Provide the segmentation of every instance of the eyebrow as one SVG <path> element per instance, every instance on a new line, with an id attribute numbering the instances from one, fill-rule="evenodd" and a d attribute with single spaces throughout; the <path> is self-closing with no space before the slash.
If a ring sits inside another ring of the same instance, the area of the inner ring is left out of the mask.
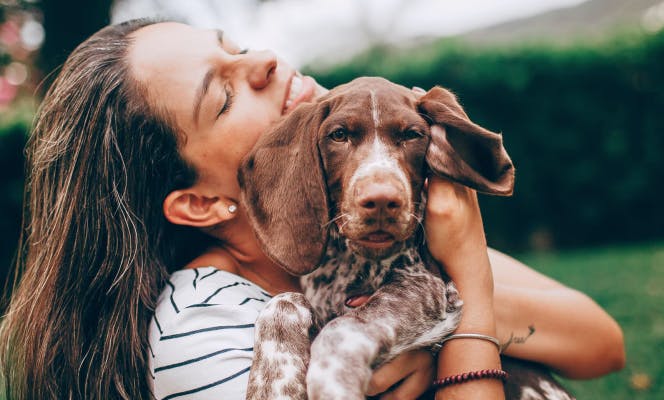
<path id="1" fill-rule="evenodd" d="M 211 82 L 214 77 L 215 68 L 210 68 L 206 73 L 201 83 L 196 92 L 194 100 L 193 115 L 194 121 L 197 126 L 198 123 L 199 115 L 202 102 L 209 88 Z M 215 32 L 220 45 L 224 44 L 223 43 L 223 38 L 224 32 L 220 29 L 216 29 Z"/>

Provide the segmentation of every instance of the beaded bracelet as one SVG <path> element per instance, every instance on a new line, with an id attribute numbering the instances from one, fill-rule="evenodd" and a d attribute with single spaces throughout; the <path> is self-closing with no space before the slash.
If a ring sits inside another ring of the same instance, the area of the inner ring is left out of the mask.
<path id="1" fill-rule="evenodd" d="M 433 387 L 437 389 L 443 388 L 450 385 L 459 384 L 473 380 L 486 379 L 496 379 L 504 381 L 508 380 L 508 373 L 499 369 L 487 369 L 483 370 L 475 371 L 449 376 L 441 379 L 433 380 Z"/>

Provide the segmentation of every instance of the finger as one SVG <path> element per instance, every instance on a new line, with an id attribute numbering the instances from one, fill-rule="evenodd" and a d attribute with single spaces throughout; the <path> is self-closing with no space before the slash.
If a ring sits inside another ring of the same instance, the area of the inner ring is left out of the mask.
<path id="1" fill-rule="evenodd" d="M 448 219 L 454 215 L 460 209 L 459 189 L 459 185 L 447 179 L 435 176 L 429 178 L 427 197 L 427 203 L 426 210 L 427 216 L 440 216 Z"/>
<path id="2" fill-rule="evenodd" d="M 429 194 L 442 194 L 440 195 L 450 194 L 454 192 L 455 187 L 457 184 L 446 178 L 435 175 L 433 175 L 428 178 L 428 186 Z"/>
<path id="3" fill-rule="evenodd" d="M 400 381 L 412 373 L 416 367 L 416 366 L 412 360 L 412 352 L 408 352 L 400 355 L 394 359 L 375 370 L 371 378 L 366 394 L 370 396 L 374 396 L 382 393 L 388 390 L 392 386 Z"/>
<path id="4" fill-rule="evenodd" d="M 427 391 L 430 387 L 434 378 L 434 373 L 432 368 L 426 368 L 424 369 L 417 369 L 403 380 L 396 388 L 380 396 L 380 400 L 412 399 L 416 399 Z"/>
<path id="5" fill-rule="evenodd" d="M 434 373 L 434 358 L 428 351 L 420 350 L 406 352 L 400 355 L 393 360 L 377 369 L 373 374 L 366 394 L 372 396 L 386 392 L 397 383 L 405 380 L 419 370 L 421 374 L 429 374 L 432 378 L 428 380 L 418 375 L 408 386 L 406 389 L 408 393 L 420 390 L 422 394 L 429 386 Z M 419 383 L 420 389 L 415 388 Z"/>
<path id="6" fill-rule="evenodd" d="M 438 211 L 444 211 L 451 212 L 456 211 L 463 204 L 469 204 L 474 205 L 477 201 L 477 193 L 472 189 L 444 178 L 436 176 L 429 177 L 428 191 L 427 192 L 429 201 L 427 205 L 428 210 L 433 212 Z"/>

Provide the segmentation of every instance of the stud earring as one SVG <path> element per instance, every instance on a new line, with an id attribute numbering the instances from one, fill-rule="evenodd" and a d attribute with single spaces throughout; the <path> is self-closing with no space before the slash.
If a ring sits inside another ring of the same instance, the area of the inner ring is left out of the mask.
<path id="1" fill-rule="evenodd" d="M 231 204 L 228 208 L 229 213 L 234 214 L 237 210 L 237 205 L 233 204 Z"/>

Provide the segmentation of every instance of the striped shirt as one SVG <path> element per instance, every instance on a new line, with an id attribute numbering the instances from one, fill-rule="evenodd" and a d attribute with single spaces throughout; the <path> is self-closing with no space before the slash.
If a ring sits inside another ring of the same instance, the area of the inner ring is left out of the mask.
<path id="1" fill-rule="evenodd" d="M 159 298 L 149 331 L 150 370 L 153 380 L 153 394 L 159 400 L 245 399 L 248 376 L 253 354 L 254 322 L 270 296 L 257 285 L 239 276 L 211 267 L 181 270 L 172 274 Z"/>

